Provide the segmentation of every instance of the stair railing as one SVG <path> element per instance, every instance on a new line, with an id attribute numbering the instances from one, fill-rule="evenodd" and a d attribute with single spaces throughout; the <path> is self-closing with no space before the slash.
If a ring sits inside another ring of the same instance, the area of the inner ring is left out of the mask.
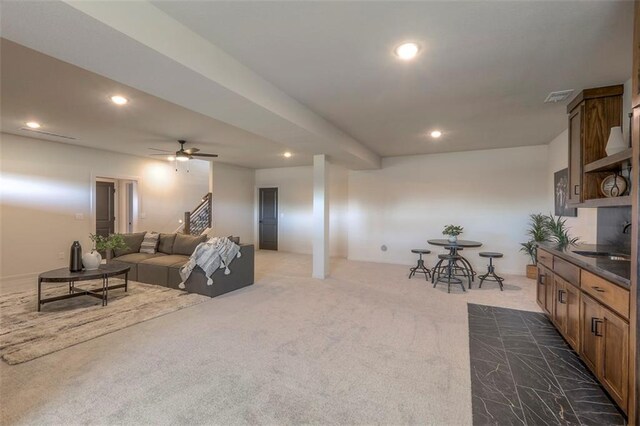
<path id="1" fill-rule="evenodd" d="M 211 227 L 212 223 L 212 193 L 207 193 L 198 205 L 193 211 L 184 213 L 184 220 L 182 232 L 185 234 L 195 235 L 199 235 L 206 229 Z"/>

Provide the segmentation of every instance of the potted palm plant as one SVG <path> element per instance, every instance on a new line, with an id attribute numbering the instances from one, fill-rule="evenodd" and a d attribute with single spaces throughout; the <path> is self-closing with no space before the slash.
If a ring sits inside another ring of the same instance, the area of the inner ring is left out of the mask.
<path id="1" fill-rule="evenodd" d="M 547 222 L 549 218 L 543 214 L 537 213 L 539 214 L 531 214 L 530 217 L 529 228 L 526 232 L 530 239 L 526 242 L 521 244 L 521 251 L 528 255 L 530 257 L 531 263 L 526 265 L 526 276 L 531 279 L 537 279 L 537 249 L 538 243 L 548 241 L 550 234 Z"/>
<path id="2" fill-rule="evenodd" d="M 442 234 L 448 236 L 448 238 L 449 242 L 454 243 L 457 241 L 457 236 L 463 233 L 463 227 L 455 225 L 446 225 L 443 230 Z"/>

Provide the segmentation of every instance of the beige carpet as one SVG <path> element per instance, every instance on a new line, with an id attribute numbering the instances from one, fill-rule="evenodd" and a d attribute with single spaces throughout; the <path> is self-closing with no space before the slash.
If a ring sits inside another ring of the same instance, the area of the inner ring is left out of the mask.
<path id="1" fill-rule="evenodd" d="M 85 296 L 48 303 L 43 306 L 40 313 L 36 311 L 37 295 L 35 290 L 4 295 L 0 296 L 0 357 L 9 364 L 19 364 L 135 324 L 209 300 L 209 297 L 137 282 L 129 282 L 128 292 L 118 288 L 110 292 L 108 305 L 103 307 L 101 300 L 89 296 Z M 67 293 L 67 284 L 57 285 L 47 284 L 43 292 L 43 298 Z M 98 288 L 101 284 L 96 281 L 77 283 L 77 288 Z M 122 283 L 122 279 L 113 279 L 110 284 L 114 285 Z"/>

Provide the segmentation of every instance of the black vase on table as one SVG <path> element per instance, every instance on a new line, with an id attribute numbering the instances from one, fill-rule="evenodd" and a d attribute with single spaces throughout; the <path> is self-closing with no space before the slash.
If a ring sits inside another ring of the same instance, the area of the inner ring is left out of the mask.
<path id="1" fill-rule="evenodd" d="M 82 262 L 82 249 L 80 243 L 75 240 L 71 246 L 70 253 L 70 263 L 69 268 L 70 272 L 77 272 L 81 271 L 83 267 Z"/>

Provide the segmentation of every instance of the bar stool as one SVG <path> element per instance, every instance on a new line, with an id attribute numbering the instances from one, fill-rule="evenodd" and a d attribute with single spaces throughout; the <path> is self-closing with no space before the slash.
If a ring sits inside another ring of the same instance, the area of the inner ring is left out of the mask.
<path id="1" fill-rule="evenodd" d="M 438 257 L 440 259 L 438 263 L 434 268 L 434 272 L 432 276 L 433 288 L 435 288 L 439 282 L 447 283 L 447 289 L 450 294 L 450 287 L 452 283 L 461 285 L 463 292 L 466 292 L 462 279 L 458 278 L 458 272 L 462 272 L 462 276 L 468 277 L 470 284 L 470 277 L 466 268 L 458 266 L 456 262 L 460 261 L 460 255 L 443 254 L 439 254 Z M 435 276 L 436 272 L 438 275 L 437 279 Z M 446 265 L 442 266 L 445 261 Z"/>
<path id="2" fill-rule="evenodd" d="M 431 253 L 431 251 L 427 249 L 412 249 L 411 252 L 417 254 L 419 254 L 419 258 L 416 266 L 410 269 L 409 279 L 413 277 L 417 272 L 425 274 L 425 280 L 431 279 L 431 271 L 425 267 L 424 261 L 422 256 Z"/>
<path id="3" fill-rule="evenodd" d="M 504 254 L 496 252 L 480 252 L 478 256 L 485 258 L 489 258 L 490 262 L 488 266 L 488 272 L 485 274 L 479 277 L 480 282 L 479 287 L 480 289 L 484 280 L 498 282 L 501 291 L 503 291 L 503 284 L 504 278 L 498 276 L 495 272 L 495 268 L 492 262 L 494 258 L 502 258 Z"/>

